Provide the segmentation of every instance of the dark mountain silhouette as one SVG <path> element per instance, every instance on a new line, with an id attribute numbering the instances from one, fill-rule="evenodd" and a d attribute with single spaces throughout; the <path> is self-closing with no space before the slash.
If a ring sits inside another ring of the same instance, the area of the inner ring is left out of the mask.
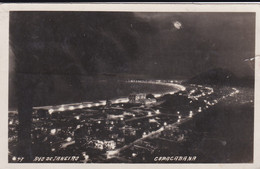
<path id="1" fill-rule="evenodd" d="M 214 69 L 210 69 L 209 71 L 201 73 L 202 74 L 197 75 L 183 83 L 190 84 L 200 84 L 217 85 L 244 86 L 250 86 L 254 85 L 254 77 L 246 77 L 238 78 L 235 74 L 230 71 L 226 69 L 220 68 L 216 68 Z"/>
<path id="2" fill-rule="evenodd" d="M 214 68 L 216 69 L 212 69 L 206 72 L 204 72 L 196 76 L 195 76 L 187 81 L 186 82 L 186 83 L 195 84 L 202 84 L 219 85 L 224 85 L 233 84 L 238 81 L 238 79 L 233 73 L 228 70 L 220 68 Z"/>

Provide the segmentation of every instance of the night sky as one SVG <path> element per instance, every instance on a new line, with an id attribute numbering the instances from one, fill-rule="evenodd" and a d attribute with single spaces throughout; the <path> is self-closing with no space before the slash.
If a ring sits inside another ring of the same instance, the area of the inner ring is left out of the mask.
<path id="1" fill-rule="evenodd" d="M 255 41 L 255 13 L 148 13 L 108 12 L 10 12 L 10 72 L 16 71 L 20 73 L 39 74 L 72 74 L 92 76 L 97 76 L 101 74 L 125 74 L 143 75 L 152 78 L 188 78 L 213 68 L 222 68 L 227 69 L 240 77 L 254 75 L 254 70 L 245 59 L 254 57 Z"/>
<path id="2" fill-rule="evenodd" d="M 223 69 L 233 73 L 237 77 L 254 77 L 253 61 L 244 61 L 254 57 L 255 41 L 255 13 L 142 13 L 120 12 L 10 12 L 10 63 L 9 86 L 9 107 L 25 106 L 58 104 L 85 101 L 91 99 L 90 95 L 94 95 L 91 80 L 105 79 L 113 83 L 116 79 L 188 79 L 212 69 Z"/>

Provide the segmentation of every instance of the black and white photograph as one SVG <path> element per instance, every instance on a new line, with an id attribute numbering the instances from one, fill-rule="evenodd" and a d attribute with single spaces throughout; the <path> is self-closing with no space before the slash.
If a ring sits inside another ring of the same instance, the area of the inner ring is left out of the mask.
<path id="1" fill-rule="evenodd" d="M 252 164 L 254 160 L 255 84 L 256 12 L 190 12 L 108 11 L 54 11 L 49 9 L 42 11 L 9 11 L 8 100 L 8 158 L 8 163 L 151 163 L 206 163 L 245 163 Z"/>

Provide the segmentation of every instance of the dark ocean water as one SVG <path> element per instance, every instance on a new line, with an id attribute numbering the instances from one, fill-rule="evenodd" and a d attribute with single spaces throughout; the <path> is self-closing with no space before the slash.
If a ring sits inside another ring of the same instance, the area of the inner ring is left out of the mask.
<path id="1" fill-rule="evenodd" d="M 115 78 L 105 78 L 78 76 L 45 75 L 35 77 L 33 76 L 28 79 L 37 79 L 35 87 L 29 88 L 28 90 L 34 90 L 33 105 L 36 106 L 52 105 L 72 103 L 101 100 L 112 99 L 120 97 L 126 97 L 132 93 L 163 93 L 171 91 L 178 91 L 172 87 L 158 84 L 131 83 L 124 80 L 119 80 Z M 19 86 L 15 85 L 15 80 L 10 79 L 9 98 L 10 107 L 16 107 L 18 101 L 17 96 L 17 91 Z"/>

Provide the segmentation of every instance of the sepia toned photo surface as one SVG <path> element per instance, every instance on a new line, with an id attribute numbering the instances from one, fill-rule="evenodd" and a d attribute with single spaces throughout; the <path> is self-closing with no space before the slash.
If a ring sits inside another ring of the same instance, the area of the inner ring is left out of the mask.
<path id="1" fill-rule="evenodd" d="M 124 12 L 102 11 L 9 11 L 9 32 L 8 135 L 8 163 L 249 163 L 253 163 L 254 147 L 255 58 L 256 13 L 252 12 Z"/>

